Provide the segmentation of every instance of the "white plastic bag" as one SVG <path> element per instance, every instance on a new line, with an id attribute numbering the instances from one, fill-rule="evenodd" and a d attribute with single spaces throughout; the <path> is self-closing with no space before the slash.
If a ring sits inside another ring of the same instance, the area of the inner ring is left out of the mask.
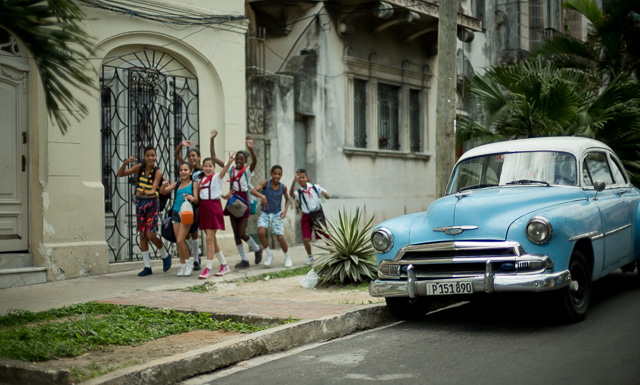
<path id="1" fill-rule="evenodd" d="M 312 269 L 300 280 L 300 284 L 303 288 L 310 289 L 314 289 L 317 284 L 319 277 L 317 273 Z"/>

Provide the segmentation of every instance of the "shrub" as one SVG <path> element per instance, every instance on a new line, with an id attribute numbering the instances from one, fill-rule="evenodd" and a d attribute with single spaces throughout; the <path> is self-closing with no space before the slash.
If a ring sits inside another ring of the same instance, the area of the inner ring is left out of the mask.
<path id="1" fill-rule="evenodd" d="M 321 279 L 320 284 L 328 284 L 333 282 L 346 283 L 355 283 L 369 281 L 375 278 L 376 272 L 375 252 L 370 241 L 371 224 L 373 217 L 361 228 L 362 212 L 357 207 L 354 215 L 344 209 L 338 213 L 338 219 L 327 218 L 327 227 L 321 225 L 321 230 L 329 234 L 329 239 L 322 238 L 324 244 L 317 246 L 327 252 L 319 254 L 314 267 Z"/>

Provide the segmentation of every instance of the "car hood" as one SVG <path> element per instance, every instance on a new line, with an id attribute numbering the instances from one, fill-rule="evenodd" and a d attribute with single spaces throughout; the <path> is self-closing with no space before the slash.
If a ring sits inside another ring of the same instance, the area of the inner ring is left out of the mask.
<path id="1" fill-rule="evenodd" d="M 584 192 L 579 188 L 534 186 L 512 186 L 469 190 L 461 194 L 454 194 L 439 199 L 433 202 L 426 213 L 420 214 L 411 225 L 409 240 L 411 244 L 418 244 L 436 242 L 468 240 L 506 240 L 508 229 L 514 221 L 523 216 L 545 208 L 572 201 L 585 199 Z M 455 226 L 464 226 L 463 231 L 458 234 L 454 234 L 458 229 L 447 229 Z"/>

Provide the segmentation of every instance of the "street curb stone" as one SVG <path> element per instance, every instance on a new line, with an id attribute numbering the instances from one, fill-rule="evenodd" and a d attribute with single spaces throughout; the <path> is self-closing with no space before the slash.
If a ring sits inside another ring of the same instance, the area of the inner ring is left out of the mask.
<path id="1" fill-rule="evenodd" d="M 385 305 L 368 305 L 315 319 L 305 320 L 279 326 L 187 352 L 178 354 L 116 371 L 94 378 L 82 383 L 86 385 L 117 385 L 126 384 L 157 385 L 172 384 L 191 377 L 207 373 L 262 355 L 346 336 L 356 331 L 370 329 L 397 321 L 388 311 Z M 39 385 L 43 384 L 58 385 L 70 385 L 70 374 L 68 370 L 57 370 L 15 360 L 0 359 L 0 384 Z"/>

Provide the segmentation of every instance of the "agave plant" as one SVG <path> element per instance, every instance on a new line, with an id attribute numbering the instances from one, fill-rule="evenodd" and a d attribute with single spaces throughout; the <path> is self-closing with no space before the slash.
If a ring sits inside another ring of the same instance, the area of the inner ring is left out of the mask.
<path id="1" fill-rule="evenodd" d="M 376 275 L 375 252 L 370 241 L 371 224 L 373 217 L 363 226 L 361 226 L 362 216 L 361 210 L 357 207 L 354 215 L 344 209 L 338 213 L 338 219 L 327 218 L 327 226 L 320 225 L 320 230 L 328 234 L 329 238 L 323 240 L 326 244 L 317 246 L 327 252 L 319 255 L 314 267 L 321 279 L 320 283 L 328 284 L 332 282 L 349 283 L 356 283 L 372 280 Z"/>

